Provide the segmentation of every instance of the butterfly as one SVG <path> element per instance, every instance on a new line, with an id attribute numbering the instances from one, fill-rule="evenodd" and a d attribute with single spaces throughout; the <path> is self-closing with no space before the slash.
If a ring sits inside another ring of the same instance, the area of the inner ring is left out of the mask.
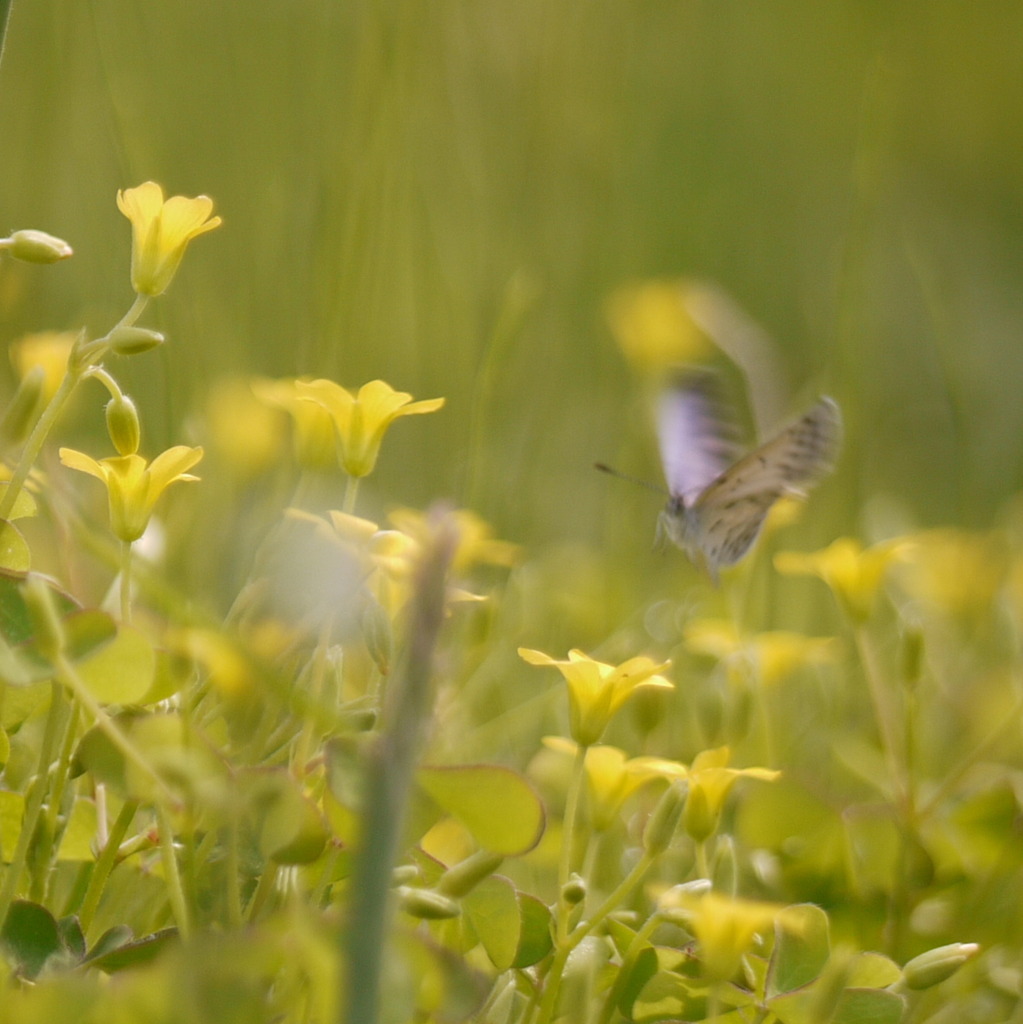
<path id="1" fill-rule="evenodd" d="M 735 433 L 718 397 L 716 378 L 711 372 L 692 370 L 678 376 L 663 392 L 656 412 L 662 463 L 669 497 L 658 523 L 658 536 L 668 536 L 695 564 L 704 566 L 715 581 L 720 569 L 736 564 L 752 547 L 774 502 L 787 493 L 801 493 L 831 470 L 842 438 L 840 407 L 830 398 L 824 396 L 803 415 L 760 446 L 737 460 L 734 442 Z"/>

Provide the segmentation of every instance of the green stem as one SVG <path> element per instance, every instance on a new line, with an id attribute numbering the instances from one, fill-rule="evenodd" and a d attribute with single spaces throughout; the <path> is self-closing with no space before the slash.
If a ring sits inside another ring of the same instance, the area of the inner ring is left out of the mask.
<path id="1" fill-rule="evenodd" d="M 55 754 L 65 705 L 62 688 L 58 682 L 52 682 L 50 704 L 40 750 L 36 773 L 29 788 L 17 843 L 0 888 L 0 926 L 4 922 L 26 866 L 28 851 L 41 815 L 45 796 L 49 787 L 49 770 Z"/>
<path id="2" fill-rule="evenodd" d="M 85 707 L 94 721 L 126 759 L 153 783 L 160 798 L 170 806 L 175 806 L 178 802 L 176 797 L 153 767 L 114 722 L 92 695 L 64 654 L 59 654 L 54 662 L 57 678 L 73 695 L 78 702 Z"/>
<path id="3" fill-rule="evenodd" d="M 891 707 L 890 696 L 881 677 L 876 655 L 865 627 L 857 626 L 854 630 L 855 643 L 867 684 L 881 741 L 882 748 L 893 791 L 893 801 L 903 815 L 912 816 L 912 792 L 903 763 L 900 758 L 896 727 Z"/>
<path id="4" fill-rule="evenodd" d="M 611 913 L 621 905 L 632 890 L 640 883 L 653 862 L 654 856 L 645 852 L 631 870 L 588 920 L 581 922 L 564 941 L 559 942 L 549 969 L 546 973 L 546 980 L 535 1024 L 549 1024 L 554 1018 L 557 999 L 568 958 L 581 941 L 594 931 Z"/>
<path id="5" fill-rule="evenodd" d="M 20 457 L 3 494 L 0 498 L 0 520 L 7 520 L 49 434 L 74 390 L 89 366 L 69 367 L 56 392 L 38 419 L 27 440 Z M 112 330 L 132 325 L 142 313 L 148 301 L 148 297 L 137 295 L 131 307 Z"/>
<path id="6" fill-rule="evenodd" d="M 35 424 L 26 442 L 16 466 L 0 499 L 0 520 L 7 520 L 16 501 L 37 459 L 46 439 L 75 388 L 81 379 L 80 373 L 68 370 L 55 393 Z"/>
<path id="7" fill-rule="evenodd" d="M 436 514 L 432 542 L 425 549 L 415 576 L 415 585 L 410 607 L 408 646 L 400 671 L 390 680 L 380 718 L 380 734 L 368 752 L 362 810 L 363 825 L 351 882 L 351 909 L 339 952 L 346 960 L 337 1020 L 349 1024 L 378 1024 L 385 962 L 385 951 L 392 908 L 390 894 L 394 862 L 399 853 L 407 803 L 413 783 L 413 775 L 426 724 L 431 716 L 435 654 L 446 605 L 446 579 L 458 537 L 451 515 Z"/>
<path id="8" fill-rule="evenodd" d="M 270 861 L 265 864 L 264 869 L 246 911 L 247 920 L 250 924 L 254 922 L 266 901 L 273 890 L 279 870 L 279 866 L 276 862 Z"/>
<path id="9" fill-rule="evenodd" d="M 346 485 L 342 508 L 342 511 L 348 514 L 354 514 L 354 511 L 360 482 L 360 478 L 349 475 L 346 479 Z"/>
<path id="10" fill-rule="evenodd" d="M 133 547 L 131 541 L 122 541 L 120 555 L 120 613 L 122 622 L 129 625 L 131 621 L 131 597 L 132 555 Z"/>
<path id="11" fill-rule="evenodd" d="M 564 902 L 563 893 L 572 871 L 572 856 L 574 840 L 577 830 L 582 788 L 585 780 L 585 765 L 588 747 L 578 745 L 573 765 L 566 800 L 563 822 L 561 847 L 558 874 L 558 884 L 559 888 L 557 918 L 556 922 L 558 941 L 562 943 L 568 940 L 569 924 L 572 907 Z"/>
<path id="12" fill-rule="evenodd" d="M 333 624 L 333 614 L 327 613 L 322 624 L 318 643 L 314 653 L 310 681 L 310 701 L 314 714 L 306 713 L 303 717 L 303 727 L 296 743 L 293 761 L 293 772 L 299 780 L 306 775 L 308 763 L 323 716 L 320 710 L 324 700 L 324 692 L 327 673 L 328 650 Z"/>
<path id="13" fill-rule="evenodd" d="M 167 809 L 162 803 L 158 802 L 155 807 L 157 817 L 161 855 L 171 908 L 181 937 L 186 940 L 191 933 L 190 919 L 186 903 L 173 842 L 173 831 Z"/>
<path id="14" fill-rule="evenodd" d="M 111 829 L 107 840 L 97 860 L 78 915 L 83 933 L 87 933 L 92 921 L 109 876 L 117 860 L 120 845 L 139 808 L 139 800 L 127 800 L 122 806 L 121 810 Z"/>

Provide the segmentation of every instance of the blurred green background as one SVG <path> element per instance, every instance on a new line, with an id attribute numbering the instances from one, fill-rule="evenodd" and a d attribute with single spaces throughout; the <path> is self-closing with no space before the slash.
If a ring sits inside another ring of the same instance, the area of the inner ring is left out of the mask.
<path id="1" fill-rule="evenodd" d="M 178 440 L 216 377 L 238 373 L 327 375 L 350 387 L 378 375 L 419 397 L 447 396 L 443 413 L 399 424 L 388 439 L 370 494 L 380 506 L 449 497 L 475 506 L 504 536 L 540 544 L 581 537 L 647 563 L 658 499 L 592 472 L 595 458 L 656 479 L 658 472 L 641 390 L 616 348 L 601 311 L 607 295 L 624 281 L 683 274 L 717 282 L 775 339 L 780 367 L 800 401 L 820 389 L 837 395 L 847 415 L 849 439 L 838 479 L 822 491 L 812 542 L 862 527 L 879 495 L 896 525 L 989 524 L 1020 483 L 1023 429 L 1022 313 L 1023 7 L 1015 3 L 711 2 L 268 0 L 261 2 L 15 1 L 0 78 L 0 226 L 41 228 L 70 240 L 76 258 L 51 269 L 4 264 L 0 287 L 0 340 L 47 328 L 107 328 L 128 304 L 129 227 L 114 206 L 115 191 L 154 178 L 172 193 L 212 195 L 225 226 L 194 245 L 175 284 L 145 318 L 173 338 L 165 352 L 124 366 L 125 382 L 142 403 L 150 449 Z"/>

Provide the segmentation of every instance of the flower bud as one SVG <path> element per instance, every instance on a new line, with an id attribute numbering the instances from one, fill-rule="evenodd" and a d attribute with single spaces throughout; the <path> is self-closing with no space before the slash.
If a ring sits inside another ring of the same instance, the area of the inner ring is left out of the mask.
<path id="1" fill-rule="evenodd" d="M 561 892 L 561 897 L 564 903 L 569 906 L 575 906 L 581 904 L 586 897 L 586 893 L 587 889 L 585 880 L 574 872 L 563 886 Z"/>
<path id="2" fill-rule="evenodd" d="M 685 805 L 683 821 L 686 832 L 697 843 L 703 842 L 711 836 L 717 827 L 720 807 L 712 807 L 705 788 L 701 786 L 692 786 L 689 791 Z"/>
<path id="3" fill-rule="evenodd" d="M 161 333 L 156 331 L 138 327 L 118 327 L 109 333 L 105 339 L 109 346 L 109 350 L 116 355 L 129 356 L 135 355 L 148 351 L 163 344 L 166 337 Z"/>
<path id="4" fill-rule="evenodd" d="M 27 229 L 14 232 L 7 241 L 6 247 L 14 258 L 27 262 L 41 264 L 50 264 L 73 256 L 73 249 L 61 239 L 38 230 Z"/>
<path id="5" fill-rule="evenodd" d="M 361 622 L 363 639 L 369 654 L 381 675 L 388 675 L 391 666 L 394 642 L 391 622 L 384 608 L 370 596 L 363 604 Z"/>
<path id="6" fill-rule="evenodd" d="M 669 846 L 675 834 L 684 807 L 688 806 L 685 783 L 676 782 L 670 785 L 661 797 L 645 826 L 643 834 L 643 847 L 649 855 L 657 855 Z"/>
<path id="7" fill-rule="evenodd" d="M 396 891 L 402 909 L 407 913 L 420 919 L 431 920 L 447 919 L 459 916 L 461 912 L 457 902 L 434 890 L 429 889 L 401 886 Z"/>
<path id="8" fill-rule="evenodd" d="M 126 395 L 122 394 L 111 399 L 105 408 L 107 430 L 111 440 L 121 456 L 137 454 L 140 442 L 140 425 L 137 410 L 132 400 Z"/>
<path id="9" fill-rule="evenodd" d="M 954 943 L 926 951 L 908 962 L 903 969 L 903 977 L 907 988 L 917 990 L 933 987 L 951 977 L 957 970 L 977 953 L 980 947 L 975 943 Z"/>
<path id="10" fill-rule="evenodd" d="M 446 871 L 437 882 L 436 891 L 452 897 L 459 898 L 465 895 L 484 879 L 493 874 L 504 860 L 503 856 L 480 849 Z"/>

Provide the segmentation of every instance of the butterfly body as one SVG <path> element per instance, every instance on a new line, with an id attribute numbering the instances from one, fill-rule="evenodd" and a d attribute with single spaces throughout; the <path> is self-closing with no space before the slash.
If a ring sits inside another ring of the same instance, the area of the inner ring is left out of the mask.
<path id="1" fill-rule="evenodd" d="M 685 375 L 663 394 L 659 412 L 660 449 L 670 497 L 659 519 L 658 531 L 679 546 L 695 564 L 705 567 L 714 579 L 719 569 L 736 564 L 753 545 L 774 502 L 786 493 L 800 493 L 830 470 L 841 439 L 841 418 L 837 404 L 831 398 L 822 398 L 806 413 L 752 452 L 733 461 L 733 431 L 722 411 L 716 393 L 716 380 L 704 371 Z"/>

